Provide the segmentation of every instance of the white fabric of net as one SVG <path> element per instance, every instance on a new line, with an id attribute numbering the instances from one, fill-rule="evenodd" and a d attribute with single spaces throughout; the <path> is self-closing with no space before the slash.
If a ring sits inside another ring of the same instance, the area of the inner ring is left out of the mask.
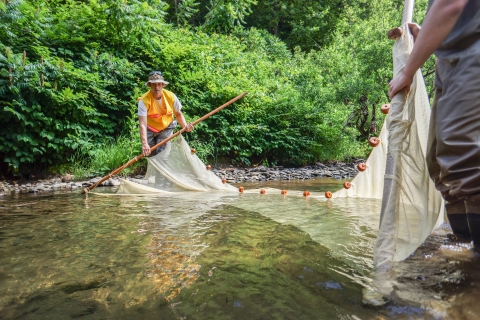
<path id="1" fill-rule="evenodd" d="M 150 194 L 171 192 L 194 191 L 209 191 L 213 190 L 234 191 L 238 189 L 228 184 L 224 184 L 220 178 L 206 168 L 205 164 L 198 158 L 181 135 L 180 135 L 167 143 L 165 150 L 153 157 L 148 158 L 148 165 L 145 177 L 142 179 L 123 180 L 117 194 Z"/>
<path id="2" fill-rule="evenodd" d="M 443 200 L 428 175 L 425 158 L 430 112 L 429 101 L 420 69 L 416 74 L 409 94 L 397 94 L 391 102 L 391 107 L 379 136 L 381 142 L 379 146 L 375 147 L 366 161 L 367 168 L 351 181 L 352 187 L 334 192 L 332 200 L 336 202 L 347 201 L 345 197 L 355 198 L 378 199 L 382 200 L 378 237 L 374 249 L 374 267 L 376 271 L 390 270 L 394 262 L 403 260 L 413 253 L 416 249 L 437 226 L 443 222 Z M 144 179 L 123 180 L 117 194 L 164 194 L 191 191 L 205 192 L 203 191 L 238 192 L 237 188 L 223 183 L 220 178 L 206 168 L 204 163 L 195 155 L 181 135 L 167 143 L 166 149 L 154 157 L 148 158 L 148 168 Z M 407 26 L 403 25 L 403 35 L 395 43 L 393 48 L 394 66 L 394 75 L 400 74 L 413 48 L 413 41 Z M 325 196 L 312 193 L 311 198 L 326 201 Z M 301 192 L 288 191 L 289 195 L 302 196 Z M 258 193 L 258 190 L 245 190 L 246 193 Z"/>
<path id="3" fill-rule="evenodd" d="M 414 81 L 408 94 L 401 93 L 396 95 L 391 102 L 391 106 L 380 135 L 381 144 L 374 149 L 366 162 L 368 168 L 363 172 L 359 173 L 352 182 L 352 189 L 342 190 L 336 193 L 335 197 L 362 197 L 382 199 L 379 232 L 374 251 L 374 266 L 376 271 L 385 271 L 391 269 L 394 262 L 403 260 L 413 253 L 432 231 L 443 222 L 443 202 L 440 194 L 429 177 L 425 159 L 430 113 L 429 102 L 422 74 L 419 69 L 415 75 Z M 402 36 L 395 42 L 393 51 L 394 77 L 402 71 L 413 48 L 413 40 L 406 24 L 401 27 L 403 32 Z"/>

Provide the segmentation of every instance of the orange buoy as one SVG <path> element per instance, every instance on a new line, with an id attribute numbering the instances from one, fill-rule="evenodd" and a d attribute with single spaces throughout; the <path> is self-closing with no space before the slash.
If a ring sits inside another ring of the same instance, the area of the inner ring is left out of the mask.
<path id="1" fill-rule="evenodd" d="M 363 172 L 364 171 L 365 171 L 367 166 L 366 165 L 365 163 L 359 163 L 357 167 L 359 171 Z"/>
<path id="2" fill-rule="evenodd" d="M 207 165 L 206 168 L 208 170 L 212 169 L 211 168 L 211 165 Z"/>
<path id="3" fill-rule="evenodd" d="M 287 190 L 281 190 L 281 194 L 286 195 L 287 194 Z"/>
<path id="4" fill-rule="evenodd" d="M 196 149 L 191 149 L 191 153 L 194 154 L 196 153 Z"/>
<path id="5" fill-rule="evenodd" d="M 222 180 L 223 185 L 224 183 L 225 185 L 227 181 L 224 177 Z"/>
<path id="6" fill-rule="evenodd" d="M 347 181 L 347 183 L 346 181 L 343 185 L 345 189 L 350 189 L 351 187 L 351 183 Z"/>
<path id="7" fill-rule="evenodd" d="M 303 196 L 304 196 L 306 197 L 310 195 L 310 192 L 306 190 L 303 192 Z"/>
<path id="8" fill-rule="evenodd" d="M 260 194 L 265 194 L 266 193 L 265 189 L 261 189 L 260 192 Z"/>
<path id="9" fill-rule="evenodd" d="M 380 143 L 381 142 L 379 138 L 377 137 L 371 137 L 369 140 L 369 145 L 372 147 L 377 147 Z"/>
<path id="10" fill-rule="evenodd" d="M 332 198 L 333 194 L 329 191 L 326 191 L 325 193 L 325 197 L 329 199 Z"/>
<path id="11" fill-rule="evenodd" d="M 239 192 L 242 193 L 244 192 L 244 187 L 239 187 Z"/>
<path id="12" fill-rule="evenodd" d="M 389 113 L 390 105 L 391 104 L 385 104 L 381 106 L 381 113 L 383 114 L 387 114 Z"/>
<path id="13" fill-rule="evenodd" d="M 403 33 L 402 29 L 400 28 L 395 28 L 388 31 L 388 39 L 393 40 L 395 40 L 400 37 Z"/>

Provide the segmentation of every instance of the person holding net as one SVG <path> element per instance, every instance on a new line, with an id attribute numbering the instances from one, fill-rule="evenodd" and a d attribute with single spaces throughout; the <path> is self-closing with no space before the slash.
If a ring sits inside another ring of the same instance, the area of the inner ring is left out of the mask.
<path id="1" fill-rule="evenodd" d="M 407 94 L 416 72 L 434 52 L 436 56 L 435 93 L 431 115 L 426 159 L 430 176 L 445 200 L 447 216 L 453 231 L 459 241 L 473 241 L 475 247 L 480 248 L 480 76 L 480 3 L 475 0 L 430 0 L 427 14 L 422 28 L 415 24 L 409 24 L 410 31 L 416 40 L 413 50 L 402 72 L 389 83 L 389 95 L 390 99 L 401 90 L 405 88 Z"/>
<path id="2" fill-rule="evenodd" d="M 142 144 L 142 154 L 145 156 L 153 156 L 163 151 L 167 145 L 165 144 L 156 149 L 152 153 L 150 149 L 154 146 L 170 136 L 173 132 L 178 122 L 188 132 L 193 131 L 193 125 L 187 123 L 181 110 L 182 106 L 179 100 L 173 92 L 165 90 L 164 87 L 170 83 L 165 81 L 160 71 L 153 71 L 149 73 L 149 78 L 145 85 L 150 87 L 150 90 L 138 98 L 138 105 L 139 127 Z M 176 121 L 174 120 L 173 115 L 175 115 Z"/>

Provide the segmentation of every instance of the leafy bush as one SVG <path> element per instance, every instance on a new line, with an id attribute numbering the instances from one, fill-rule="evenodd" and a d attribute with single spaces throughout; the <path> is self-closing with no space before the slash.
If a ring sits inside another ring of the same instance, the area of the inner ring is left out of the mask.
<path id="1" fill-rule="evenodd" d="M 245 28 L 241 26 L 250 13 L 253 17 L 266 8 L 255 12 L 256 2 L 251 0 L 233 2 L 223 1 L 224 7 L 209 8 L 209 1 L 181 1 L 175 8 L 177 23 L 183 27 L 169 25 L 164 22 L 171 10 L 164 1 L 116 1 L 12 0 L 0 5 L 0 156 L 14 171 L 33 164 L 61 164 L 71 159 L 77 159 L 85 170 L 102 172 L 114 169 L 122 162 L 141 152 L 136 111 L 136 98 L 147 90 L 143 85 L 148 71 L 160 69 L 183 104 L 187 121 L 195 120 L 244 91 L 250 92 L 245 98 L 201 123 L 186 137 L 204 159 L 219 158 L 242 164 L 287 164 L 300 165 L 317 161 L 343 159 L 364 156 L 369 152 L 365 139 L 380 132 L 383 116 L 376 111 L 387 100 L 387 85 L 392 75 L 391 43 L 386 39 L 386 32 L 401 21 L 401 2 L 376 1 L 340 2 L 310 4 L 285 2 L 285 8 L 305 13 L 307 22 L 298 17 L 288 20 L 293 30 L 282 29 L 290 46 L 301 45 L 292 49 L 265 29 Z M 317 6 L 323 10 L 317 23 L 313 17 Z M 311 49 L 308 38 L 317 43 L 310 52 L 300 48 Z M 190 25 L 196 16 L 203 14 L 203 18 Z M 227 34 L 218 34 L 209 30 L 221 30 Z M 416 5 L 425 9 L 424 0 Z M 331 16 L 329 11 L 343 14 Z"/>

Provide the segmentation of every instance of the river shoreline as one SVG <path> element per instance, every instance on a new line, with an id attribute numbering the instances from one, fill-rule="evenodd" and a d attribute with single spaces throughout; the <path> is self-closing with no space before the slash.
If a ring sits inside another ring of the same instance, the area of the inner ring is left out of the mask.
<path id="1" fill-rule="evenodd" d="M 326 164 L 321 163 L 297 168 L 289 168 L 280 166 L 268 167 L 261 166 L 248 168 L 228 167 L 224 168 L 220 167 L 211 169 L 219 178 L 226 179 L 228 183 L 257 182 L 265 181 L 298 180 L 307 180 L 326 177 L 326 178 L 343 179 L 353 178 L 358 172 L 357 165 L 365 160 L 359 159 L 350 163 L 338 162 L 334 162 Z M 81 190 L 92 185 L 101 179 L 101 177 L 97 177 L 87 180 L 75 180 L 75 177 L 68 175 L 46 179 L 42 179 L 30 181 L 26 180 L 7 180 L 0 182 L 0 196 L 4 195 L 22 193 L 38 193 L 51 192 L 61 190 L 69 191 Z M 100 185 L 103 186 L 118 186 L 120 183 L 117 177 L 112 177 Z M 144 178 L 138 175 L 129 178 Z"/>

